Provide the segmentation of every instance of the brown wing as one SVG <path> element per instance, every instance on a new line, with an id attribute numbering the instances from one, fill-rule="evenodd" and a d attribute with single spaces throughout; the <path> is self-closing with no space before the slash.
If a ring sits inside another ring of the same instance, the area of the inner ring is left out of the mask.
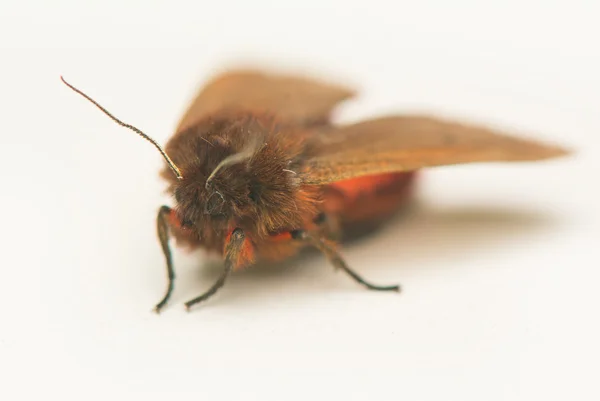
<path id="1" fill-rule="evenodd" d="M 314 136 L 312 157 L 307 162 L 304 180 L 305 184 L 323 184 L 365 175 L 414 170 L 425 167 L 480 162 L 534 161 L 561 156 L 568 153 L 565 149 L 555 146 L 507 135 L 487 128 L 473 125 L 467 125 L 425 116 L 390 116 L 324 131 Z"/>
<path id="2" fill-rule="evenodd" d="M 253 111 L 264 111 L 274 114 L 283 121 L 293 124 L 303 124 L 326 121 L 330 113 L 337 103 L 354 96 L 355 92 L 347 88 L 296 76 L 271 74 L 265 72 L 250 70 L 237 70 L 221 74 L 209 81 L 199 92 L 182 118 L 178 126 L 178 132 L 192 125 L 205 115 L 223 110 L 240 109 L 249 109 Z"/>

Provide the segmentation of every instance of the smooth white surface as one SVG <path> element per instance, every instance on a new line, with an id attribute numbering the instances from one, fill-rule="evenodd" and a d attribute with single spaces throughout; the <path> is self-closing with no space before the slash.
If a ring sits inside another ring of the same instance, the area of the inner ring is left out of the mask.
<path id="1" fill-rule="evenodd" d="M 67 400 L 141 399 L 146 400 L 478 400 L 600 400 L 599 378 L 600 180 L 600 69 L 598 11 L 594 1 L 459 1 L 383 2 L 331 1 L 165 2 L 106 0 L 93 5 L 76 1 L 30 2 L 4 1 L 0 7 L 0 117 L 3 227 L 0 290 L 0 400 L 61 398 Z M 285 269 L 254 270 L 234 276 L 218 297 L 187 315 L 180 304 L 204 290 L 218 274 L 216 269 L 202 268 L 202 256 L 176 252 L 177 287 L 170 307 L 159 317 L 149 312 L 166 285 L 162 254 L 155 236 L 155 212 L 168 199 L 156 174 L 162 159 L 146 142 L 114 124 L 58 81 L 61 73 L 120 117 L 165 142 L 197 86 L 215 70 L 238 60 L 309 72 L 358 84 L 363 96 L 340 109 L 340 122 L 392 111 L 425 110 L 529 132 L 542 139 L 559 141 L 578 150 L 574 159 L 531 165 L 454 167 L 430 171 L 422 179 L 420 210 L 344 252 L 349 263 L 372 281 L 403 284 L 404 293 L 395 295 L 366 292 L 318 257 L 289 264 Z"/>

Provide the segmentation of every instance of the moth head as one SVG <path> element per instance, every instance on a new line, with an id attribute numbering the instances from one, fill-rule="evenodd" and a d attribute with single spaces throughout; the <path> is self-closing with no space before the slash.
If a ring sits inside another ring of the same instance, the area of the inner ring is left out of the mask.
<path id="1" fill-rule="evenodd" d="M 300 215 L 303 210 L 302 191 L 298 172 L 299 154 L 292 145 L 285 146 L 281 141 L 286 135 L 278 133 L 269 120 L 251 114 L 211 116 L 190 128 L 176 134 L 166 146 L 183 172 L 184 179 L 176 180 L 165 171 L 162 175 L 171 182 L 171 190 L 177 203 L 176 210 L 181 221 L 199 231 L 222 230 L 237 226 L 249 232 L 265 235 L 286 226 L 300 224 Z"/>

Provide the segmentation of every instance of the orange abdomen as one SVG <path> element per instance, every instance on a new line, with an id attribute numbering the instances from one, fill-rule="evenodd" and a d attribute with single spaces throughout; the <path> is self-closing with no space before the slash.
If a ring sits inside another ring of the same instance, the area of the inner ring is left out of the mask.
<path id="1" fill-rule="evenodd" d="M 325 212 L 338 218 L 341 224 L 347 229 L 357 226 L 378 224 L 384 221 L 401 208 L 410 198 L 415 178 L 415 172 L 401 172 L 367 176 L 340 181 L 328 185 L 325 191 L 323 207 Z"/>

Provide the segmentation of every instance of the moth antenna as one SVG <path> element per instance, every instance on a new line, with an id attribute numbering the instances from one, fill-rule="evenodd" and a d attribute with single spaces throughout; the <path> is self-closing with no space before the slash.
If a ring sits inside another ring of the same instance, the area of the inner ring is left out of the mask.
<path id="1" fill-rule="evenodd" d="M 86 94 L 69 83 L 61 76 L 61 81 L 75 92 L 79 94 L 85 98 L 93 104 L 103 112 L 114 121 L 118 124 L 133 131 L 151 143 L 157 148 L 168 164 L 176 176 L 179 180 L 184 179 L 179 169 L 159 144 L 153 139 L 139 129 L 132 125 L 126 123 L 120 120 L 114 116 L 103 107 L 90 97 Z"/>

